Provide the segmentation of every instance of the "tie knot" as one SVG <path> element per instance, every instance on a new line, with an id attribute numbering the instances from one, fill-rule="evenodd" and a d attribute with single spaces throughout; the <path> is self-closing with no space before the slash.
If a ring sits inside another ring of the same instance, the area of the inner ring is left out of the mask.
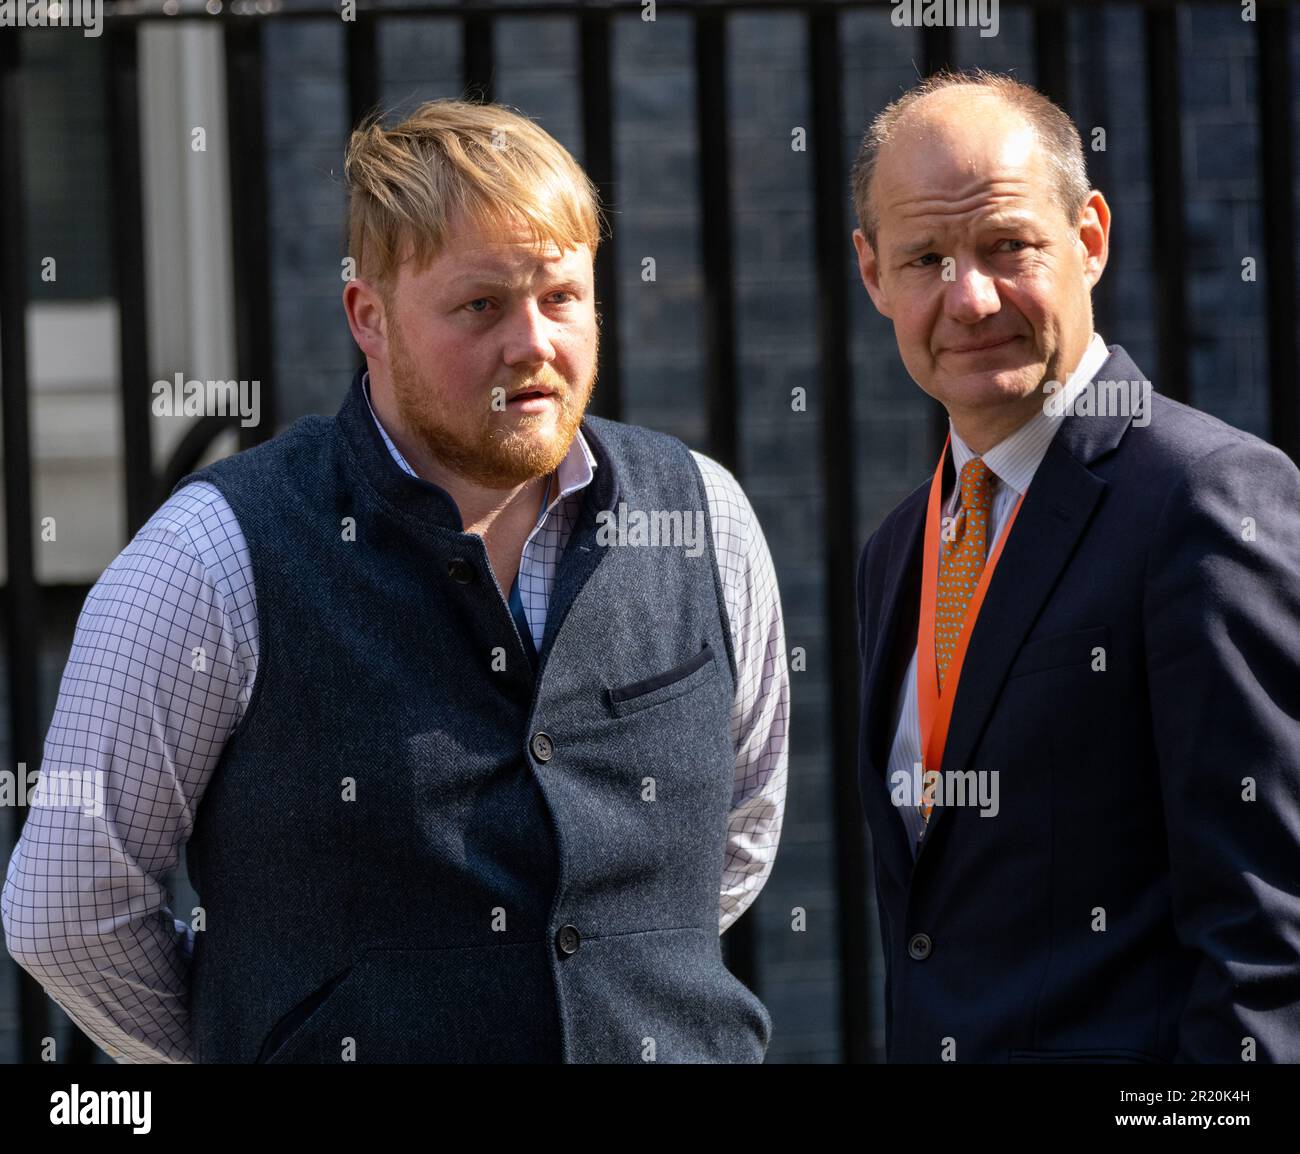
<path id="1" fill-rule="evenodd" d="M 992 473 L 982 459 L 978 456 L 969 460 L 963 467 L 960 474 L 961 503 L 964 508 L 986 510 L 990 507 L 990 501 Z"/>

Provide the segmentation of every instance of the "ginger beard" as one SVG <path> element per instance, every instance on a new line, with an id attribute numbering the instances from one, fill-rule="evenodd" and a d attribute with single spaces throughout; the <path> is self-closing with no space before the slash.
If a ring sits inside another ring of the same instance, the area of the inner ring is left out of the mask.
<path id="1" fill-rule="evenodd" d="M 422 376 L 407 347 L 395 316 L 390 313 L 388 364 L 394 399 L 408 434 L 420 441 L 430 454 L 446 468 L 469 481 L 488 488 L 508 489 L 553 472 L 565 457 L 578 429 L 595 384 L 597 359 L 594 352 L 589 380 L 577 387 L 549 365 L 541 365 L 540 370 L 502 385 L 506 399 L 533 386 L 552 388 L 556 413 L 523 413 L 493 408 L 491 390 L 463 412 L 451 413 L 434 385 Z"/>

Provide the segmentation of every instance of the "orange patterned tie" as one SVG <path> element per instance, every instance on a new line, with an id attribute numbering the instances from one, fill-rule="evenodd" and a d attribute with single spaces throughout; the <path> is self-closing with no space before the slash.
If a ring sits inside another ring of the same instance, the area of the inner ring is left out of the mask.
<path id="1" fill-rule="evenodd" d="M 980 457 L 974 457 L 963 466 L 960 476 L 960 504 L 953 521 L 944 534 L 936 597 L 935 648 L 936 668 L 941 689 L 961 631 L 967 609 L 984 567 L 987 554 L 993 475 Z M 926 771 L 923 782 L 926 787 L 921 804 L 922 817 L 927 822 L 933 807 L 930 782 L 937 779 L 938 766 Z"/>

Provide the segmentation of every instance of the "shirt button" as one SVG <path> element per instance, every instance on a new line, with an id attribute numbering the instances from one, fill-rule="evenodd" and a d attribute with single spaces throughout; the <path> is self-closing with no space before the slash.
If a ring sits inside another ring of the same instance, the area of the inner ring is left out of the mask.
<path id="1" fill-rule="evenodd" d="M 463 585 L 469 584 L 474 578 L 474 569 L 468 562 L 461 558 L 454 558 L 447 563 L 447 572 L 452 579 Z"/>
<path id="2" fill-rule="evenodd" d="M 534 757 L 541 762 L 548 762 L 552 758 L 554 750 L 553 742 L 550 736 L 544 732 L 539 732 L 532 738 L 531 747 Z"/>
<path id="3" fill-rule="evenodd" d="M 914 960 L 921 961 L 929 957 L 932 951 L 932 941 L 926 933 L 917 933 L 908 940 L 908 954 Z"/>
<path id="4" fill-rule="evenodd" d="M 561 927 L 556 936 L 556 943 L 559 950 L 564 956 L 570 956 L 578 951 L 581 939 L 578 930 L 572 924 Z"/>

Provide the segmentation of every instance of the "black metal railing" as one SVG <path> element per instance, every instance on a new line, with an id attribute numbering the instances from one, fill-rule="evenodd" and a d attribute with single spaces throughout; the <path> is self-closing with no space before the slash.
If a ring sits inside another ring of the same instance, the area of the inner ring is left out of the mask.
<path id="1" fill-rule="evenodd" d="M 727 132 L 728 18 L 735 12 L 785 9 L 806 19 L 814 162 L 816 306 L 820 388 L 836 402 L 822 405 L 820 476 L 824 494 L 826 636 L 830 654 L 830 756 L 835 780 L 835 879 L 839 892 L 840 974 L 865 976 L 870 954 L 870 875 L 856 782 L 858 681 L 853 583 L 856 524 L 848 285 L 844 270 L 849 211 L 842 140 L 841 19 L 844 11 L 886 1 L 659 0 L 658 11 L 688 13 L 694 24 L 704 351 L 709 452 L 735 472 L 740 465 L 732 201 Z M 119 306 L 121 397 L 128 533 L 133 534 L 224 429 L 238 426 L 241 448 L 274 434 L 276 390 L 263 388 L 266 419 L 246 430 L 229 418 L 201 417 L 160 470 L 153 468 L 150 435 L 137 34 L 144 21 L 219 21 L 224 31 L 231 157 L 261 156 L 264 145 L 262 38 L 267 20 L 339 20 L 337 10 L 282 10 L 269 14 L 141 13 L 110 5 L 103 40 L 112 131 L 115 289 Z M 0 374 L 3 378 L 4 460 L 8 571 L 4 595 L 12 762 L 39 760 L 37 673 L 40 620 L 49 595 L 34 575 L 22 205 L 21 34 L 0 37 Z M 493 27 L 515 15 L 568 14 L 578 21 L 584 164 L 607 203 L 617 201 L 611 19 L 641 7 L 633 0 L 533 4 L 466 2 L 363 6 L 346 29 L 346 81 L 353 124 L 375 105 L 379 89 L 377 28 L 385 16 L 458 16 L 462 25 L 463 90 L 489 100 L 493 92 Z M 1268 389 L 1271 439 L 1294 458 L 1300 455 L 1296 384 L 1296 313 L 1289 16 L 1287 5 L 1264 3 L 1257 14 L 1257 53 L 1263 217 L 1267 242 Z M 1145 88 L 1151 122 L 1175 129 L 1150 133 L 1152 259 L 1161 392 L 1186 400 L 1188 379 L 1187 238 L 1178 77 L 1178 29 L 1173 5 L 1145 5 Z M 231 200 L 238 377 L 272 382 L 273 345 L 267 187 L 263 164 L 232 165 Z M 602 246 L 596 265 L 604 329 L 595 410 L 617 419 L 623 410 L 619 362 L 619 305 L 614 239 Z M 1031 4 L 1038 87 L 1068 106 L 1066 11 L 1047 0 Z M 843 979 L 840 1024 L 844 1060 L 868 1060 L 871 1010 L 866 981 Z M 24 974 L 20 985 L 22 1053 L 33 1061 L 47 1028 L 45 995 Z M 751 918 L 744 917 L 724 938 L 729 965 L 751 985 L 759 978 Z M 918 30 L 920 71 L 959 65 L 950 28 Z M 936 406 L 935 448 L 945 426 Z"/>

